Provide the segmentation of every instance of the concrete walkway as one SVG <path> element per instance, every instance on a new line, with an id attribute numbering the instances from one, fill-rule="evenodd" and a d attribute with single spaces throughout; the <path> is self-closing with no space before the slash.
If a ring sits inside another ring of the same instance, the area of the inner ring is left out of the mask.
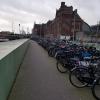
<path id="1" fill-rule="evenodd" d="M 35 42 L 32 41 L 30 45 L 29 49 L 26 55 L 20 70 L 19 74 L 18 74 L 16 82 L 14 86 L 11 94 L 9 98 L 9 100 L 95 100 L 93 97 L 89 88 L 85 88 L 79 89 L 76 88 L 71 85 L 68 79 L 68 72 L 67 74 L 63 74 L 59 73 L 57 69 L 56 68 L 56 60 L 53 58 L 49 57 L 46 51 L 40 46 Z"/>

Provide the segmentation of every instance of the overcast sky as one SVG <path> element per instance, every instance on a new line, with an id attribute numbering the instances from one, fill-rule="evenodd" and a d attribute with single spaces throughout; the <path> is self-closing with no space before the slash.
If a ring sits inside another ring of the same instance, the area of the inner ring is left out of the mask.
<path id="1" fill-rule="evenodd" d="M 63 1 L 65 2 L 67 6 L 73 6 L 74 9 L 78 9 L 78 13 L 82 19 L 90 25 L 93 25 L 98 23 L 96 22 L 100 20 L 100 10 L 99 12 L 100 6 L 100 0 L 0 0 L 0 31 L 4 30 L 8 31 L 12 31 L 12 25 L 15 32 L 18 32 L 19 28 L 19 23 L 22 30 L 22 28 L 26 31 L 28 27 L 30 31 L 31 30 L 34 24 L 34 22 L 39 23 L 44 23 L 48 21 L 48 20 L 52 20 L 55 16 L 56 10 L 57 9 L 60 7 L 61 1 Z"/>

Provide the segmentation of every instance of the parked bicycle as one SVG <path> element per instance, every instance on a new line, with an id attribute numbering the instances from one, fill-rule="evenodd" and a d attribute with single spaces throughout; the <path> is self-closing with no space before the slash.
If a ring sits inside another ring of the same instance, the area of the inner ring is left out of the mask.
<path id="1" fill-rule="evenodd" d="M 92 87 L 92 93 L 94 97 L 98 100 L 100 100 L 100 77 L 98 78 L 94 81 L 94 83 Z"/>
<path id="2" fill-rule="evenodd" d="M 82 61 L 78 62 L 81 64 L 77 67 L 73 68 L 70 72 L 69 77 L 70 83 L 74 86 L 78 88 L 81 88 L 86 86 L 93 85 L 94 80 L 97 78 L 98 75 L 99 77 L 100 69 L 98 65 L 99 62 L 97 62 L 97 59 L 85 59 L 84 63 L 83 61 L 81 62 Z"/>

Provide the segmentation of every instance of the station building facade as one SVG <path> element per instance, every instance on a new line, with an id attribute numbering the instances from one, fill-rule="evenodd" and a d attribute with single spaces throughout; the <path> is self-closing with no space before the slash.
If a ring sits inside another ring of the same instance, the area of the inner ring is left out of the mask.
<path id="1" fill-rule="evenodd" d="M 90 31 L 90 26 L 82 20 L 80 16 L 78 15 L 77 10 L 76 8 L 74 11 L 72 6 L 69 6 L 65 5 L 65 2 L 61 2 L 61 4 L 60 8 L 56 10 L 56 14 L 54 19 L 52 20 L 50 20 L 46 23 L 42 24 L 38 24 L 34 23 L 34 26 L 32 30 L 32 33 L 40 36 L 48 36 L 59 37 L 60 35 L 71 36 L 73 37 L 73 35 L 76 36 L 76 33 L 79 32 L 84 31 L 86 29 L 89 31 Z M 84 28 L 85 26 L 85 29 Z"/>

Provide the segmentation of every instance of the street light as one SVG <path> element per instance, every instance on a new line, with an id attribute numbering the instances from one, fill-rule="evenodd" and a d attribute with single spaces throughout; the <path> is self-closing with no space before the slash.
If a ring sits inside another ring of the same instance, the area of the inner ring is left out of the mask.
<path id="1" fill-rule="evenodd" d="M 41 23 L 40 25 L 40 39 L 41 37 Z"/>
<path id="2" fill-rule="evenodd" d="M 19 35 L 20 33 L 20 23 L 19 25 Z"/>
<path id="3" fill-rule="evenodd" d="M 73 40 L 74 42 L 75 32 L 75 14 L 74 17 L 74 21 L 73 32 Z"/>

